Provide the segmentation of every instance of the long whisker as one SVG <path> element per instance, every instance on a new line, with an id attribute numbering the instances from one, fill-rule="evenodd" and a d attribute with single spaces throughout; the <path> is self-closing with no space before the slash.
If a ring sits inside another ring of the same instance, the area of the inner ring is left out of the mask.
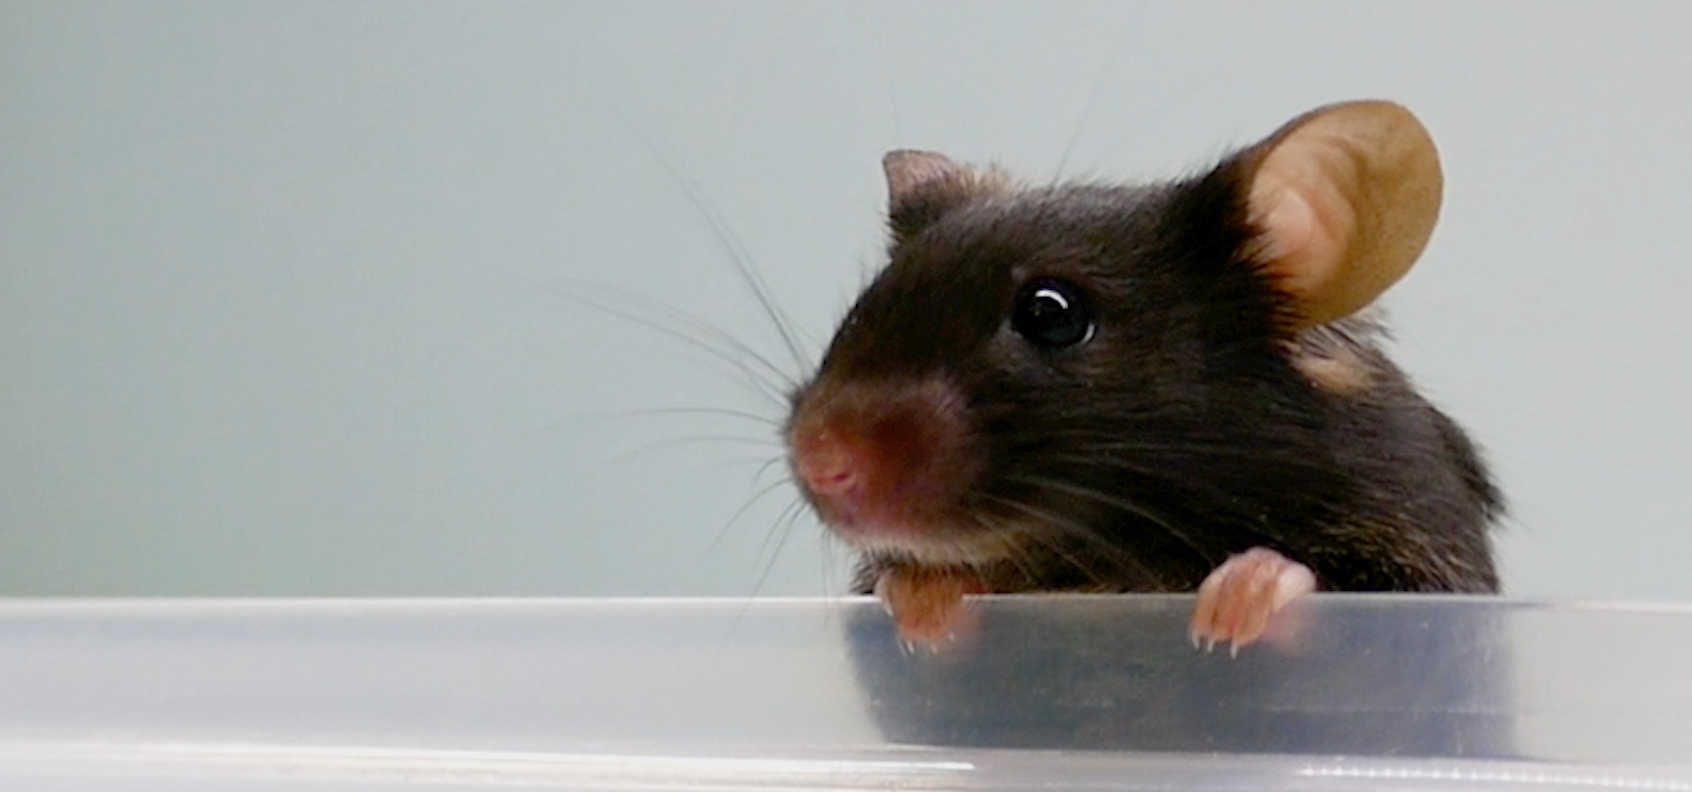
<path id="1" fill-rule="evenodd" d="M 762 590 L 774 568 L 782 550 L 793 533 L 793 526 L 802 505 L 797 501 L 793 501 L 785 508 L 760 547 L 759 555 L 767 559 L 753 589 L 753 597 Z M 772 535 L 776 539 L 773 549 L 769 546 Z"/>
<path id="2" fill-rule="evenodd" d="M 1011 565 L 1022 578 L 1032 584 L 1039 580 L 1039 565 L 1026 548 L 1010 537 L 1025 533 L 1001 524 L 990 516 L 977 514 L 971 518 L 985 537 L 996 539 L 1000 552 L 990 554 Z M 992 502 L 998 502 L 1010 508 L 1016 508 L 1023 505 L 1014 501 L 988 495 L 986 499 Z"/>
<path id="3" fill-rule="evenodd" d="M 1284 451 L 1223 439 L 1207 440 L 1201 435 L 1202 429 L 1181 432 L 1183 439 L 1178 445 L 1141 441 L 1084 430 L 1056 429 L 1029 436 L 1028 442 L 1049 445 L 1058 443 L 1087 448 L 1088 454 L 1056 452 L 1043 447 L 1039 452 L 1042 459 L 1066 461 L 1089 467 L 1109 466 L 1114 469 L 1136 471 L 1154 474 L 1165 468 L 1157 460 L 1175 457 L 1189 459 L 1200 456 L 1218 460 L 1250 460 L 1273 461 L 1284 464 L 1297 464 L 1300 460 L 1289 457 Z M 1012 445 L 1020 442 L 1018 437 L 1008 437 L 1004 440 Z"/>
<path id="4" fill-rule="evenodd" d="M 751 437 L 735 435 L 704 435 L 675 438 L 648 446 L 647 450 L 664 449 L 690 445 L 705 444 L 749 445 L 765 448 L 781 448 L 780 442 L 774 438 L 762 437 Z"/>
<path id="5" fill-rule="evenodd" d="M 634 459 L 661 451 L 690 446 L 719 444 L 739 446 L 755 446 L 768 448 L 771 442 L 765 439 L 734 436 L 699 436 L 693 437 L 671 438 L 647 443 L 612 457 L 604 463 L 609 466 L 622 465 Z M 761 455 L 755 459 L 764 463 L 765 457 Z M 753 460 L 740 460 L 748 465 Z"/>
<path id="6" fill-rule="evenodd" d="M 769 484 L 755 491 L 753 495 L 727 519 L 722 524 L 707 547 L 708 550 L 714 550 L 723 540 L 732 526 L 760 501 L 780 488 L 786 482 L 778 481 Z"/>
<path id="7" fill-rule="evenodd" d="M 736 273 L 751 291 L 791 355 L 798 370 L 805 370 L 806 363 L 796 331 L 797 324 L 780 306 L 767 282 L 751 262 L 751 257 L 737 235 L 732 230 L 715 206 L 705 199 L 699 187 L 669 158 L 650 140 L 640 137 L 642 144 L 676 184 L 709 226 L 719 247 L 735 266 Z"/>
<path id="8" fill-rule="evenodd" d="M 778 543 L 775 553 L 769 556 L 757 578 L 751 591 L 743 600 L 728 631 L 728 635 L 733 635 L 762 591 L 774 569 L 777 557 L 785 541 L 785 536 L 782 543 Z M 712 543 L 712 547 L 722 538 L 729 526 L 743 514 L 752 504 L 774 490 L 782 482 L 777 482 L 759 492 L 728 521 Z M 786 533 L 791 533 L 792 520 L 785 516 L 798 513 L 794 510 L 798 502 L 790 502 L 778 516 L 772 529 L 779 529 Z M 759 558 L 763 557 L 764 548 L 768 546 L 768 534 L 760 549 Z M 727 648 L 730 644 L 726 639 L 718 648 L 719 652 Z M 785 518 L 788 524 L 783 528 L 782 523 Z"/>
<path id="9" fill-rule="evenodd" d="M 1169 535 L 1201 555 L 1206 553 L 1205 548 L 1171 521 L 1135 502 L 1089 487 L 1077 485 L 1051 478 L 1031 476 L 1020 476 L 1009 479 L 1021 483 L 1073 495 L 1115 508 L 1142 518 L 1161 528 Z"/>
<path id="10" fill-rule="evenodd" d="M 771 428 L 780 428 L 781 422 L 751 412 L 722 408 L 700 408 L 666 407 L 662 408 L 640 408 L 625 410 L 583 411 L 566 419 L 554 421 L 524 433 L 527 438 L 532 438 L 582 425 L 592 425 L 611 420 L 628 420 L 669 415 L 709 415 L 738 418 L 766 425 Z M 769 443 L 781 444 L 780 439 L 769 439 Z"/>
<path id="11" fill-rule="evenodd" d="M 669 306 L 659 305 L 668 320 L 681 326 L 666 325 L 646 316 L 543 283 L 540 287 L 562 298 L 626 320 L 668 336 L 701 350 L 730 365 L 744 376 L 747 383 L 764 396 L 785 409 L 788 394 L 798 386 L 792 377 L 743 342 L 703 321 Z M 575 283 L 579 286 L 616 291 L 602 285 Z M 644 298 L 624 293 L 623 298 L 639 300 Z M 760 368 L 754 368 L 748 360 L 758 364 Z"/>
<path id="12" fill-rule="evenodd" d="M 787 461 L 786 455 L 779 455 L 770 458 L 757 470 L 754 476 L 754 481 L 760 481 L 773 468 Z M 781 481 L 793 482 L 792 476 L 784 476 Z"/>
<path id="13" fill-rule="evenodd" d="M 1069 538 L 1078 539 L 1097 551 L 1102 551 L 1124 565 L 1135 568 L 1145 576 L 1155 579 L 1156 575 L 1143 560 L 1108 541 L 1084 524 L 1012 499 L 995 496 L 988 496 L 992 501 L 1022 513 L 1049 527 L 1056 528 Z M 1100 576 L 1092 569 L 1093 565 L 1076 556 L 1060 542 L 1047 538 L 1042 532 L 1028 532 L 1030 536 L 1047 551 L 1059 556 L 1072 567 L 1088 571 L 1095 581 L 1101 580 Z M 1025 571 L 1031 579 L 1035 576 Z"/>
<path id="14" fill-rule="evenodd" d="M 660 407 L 640 408 L 595 414 L 601 418 L 632 418 L 665 415 L 710 415 L 739 418 L 778 429 L 783 423 L 779 420 L 748 411 L 728 408 L 704 407 Z"/>
<path id="15" fill-rule="evenodd" d="M 1059 491 L 1078 496 L 1120 509 L 1152 522 L 1167 530 L 1174 530 L 1168 520 L 1136 503 L 1095 489 L 1047 477 L 1028 475 L 1007 476 L 1008 481 Z"/>

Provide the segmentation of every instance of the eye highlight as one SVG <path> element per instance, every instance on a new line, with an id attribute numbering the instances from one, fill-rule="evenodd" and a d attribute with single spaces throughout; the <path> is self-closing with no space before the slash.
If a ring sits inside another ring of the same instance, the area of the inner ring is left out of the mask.
<path id="1" fill-rule="evenodd" d="M 1011 326 L 1013 330 L 1034 345 L 1045 348 L 1063 348 L 1086 342 L 1095 332 L 1094 318 L 1081 290 L 1069 282 L 1053 278 L 1036 278 L 1028 282 L 1018 291 L 1012 307 Z"/>

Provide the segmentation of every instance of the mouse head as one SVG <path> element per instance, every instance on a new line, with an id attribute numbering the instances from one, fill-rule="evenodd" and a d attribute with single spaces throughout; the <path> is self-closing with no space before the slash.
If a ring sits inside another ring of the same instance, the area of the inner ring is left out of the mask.
<path id="1" fill-rule="evenodd" d="M 1389 102 L 1364 101 L 1325 106 L 1296 118 L 1259 143 L 1234 155 L 1217 170 L 1227 172 L 1235 186 L 1245 186 L 1242 203 L 1256 231 L 1250 256 L 1256 267 L 1276 280 L 1300 326 L 1316 326 L 1344 317 L 1369 304 L 1411 268 L 1431 235 L 1439 213 L 1443 180 L 1436 147 L 1425 129 L 1407 109 Z M 950 210 L 984 196 L 1006 196 L 1015 189 L 1008 176 L 996 169 L 978 170 L 933 152 L 901 150 L 888 153 L 883 161 L 889 193 L 889 219 L 896 239 L 914 236 Z"/>
<path id="2" fill-rule="evenodd" d="M 1437 219 L 1442 179 L 1432 140 L 1409 112 L 1389 102 L 1357 102 L 1313 110 L 1196 178 L 1142 186 L 1063 185 L 1021 188 L 996 169 L 977 169 L 930 152 L 894 151 L 883 160 L 889 190 L 890 262 L 852 307 L 812 381 L 795 394 L 787 435 L 795 477 L 825 522 L 854 545 L 891 562 L 985 570 L 994 591 L 1033 586 L 1030 570 L 1108 544 L 1121 566 L 1153 588 L 1181 585 L 1183 563 L 1202 576 L 1234 544 L 1266 522 L 1263 491 L 1302 487 L 1320 504 L 1347 484 L 1324 466 L 1322 440 L 1312 431 L 1319 394 L 1293 358 L 1300 334 L 1356 313 L 1405 273 L 1419 255 Z M 1201 538 L 1179 529 L 1191 518 L 1224 527 Z M 1099 571 L 1067 564 L 1080 585 Z M 1161 570 L 1142 563 L 1159 553 Z"/>

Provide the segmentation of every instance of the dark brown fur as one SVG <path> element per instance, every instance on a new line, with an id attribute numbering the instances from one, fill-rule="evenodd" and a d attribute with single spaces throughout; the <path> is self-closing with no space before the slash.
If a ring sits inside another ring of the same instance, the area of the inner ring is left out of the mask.
<path id="1" fill-rule="evenodd" d="M 1487 531 L 1502 502 L 1473 446 L 1457 425 L 1423 399 L 1381 350 L 1375 325 L 1359 318 L 1295 331 L 1294 306 L 1260 265 L 1246 206 L 1251 164 L 1243 153 L 1196 178 L 1138 188 L 1076 184 L 1016 190 L 997 174 L 939 179 L 892 203 L 890 262 L 850 310 L 813 380 L 795 394 L 790 439 L 832 424 L 820 402 L 853 398 L 867 386 L 887 393 L 939 387 L 941 396 L 910 396 L 959 428 L 935 464 L 970 470 L 925 500 L 910 543 L 884 537 L 858 543 L 865 554 L 857 588 L 866 592 L 883 571 L 902 566 L 950 567 L 989 590 L 1191 591 L 1230 554 L 1265 546 L 1312 568 L 1322 587 L 1336 590 L 1493 592 L 1498 588 Z M 1060 277 L 1080 287 L 1095 310 L 1098 333 L 1085 344 L 1055 350 L 1033 347 L 1008 326 L 1011 303 L 1021 284 L 1036 276 Z"/>

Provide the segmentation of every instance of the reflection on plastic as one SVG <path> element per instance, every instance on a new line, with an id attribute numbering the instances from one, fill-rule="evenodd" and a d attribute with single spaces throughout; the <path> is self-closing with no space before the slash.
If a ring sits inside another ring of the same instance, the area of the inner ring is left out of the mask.
<path id="1" fill-rule="evenodd" d="M 873 601 L 57 601 L 0 603 L 0 788 L 7 789 L 579 789 L 1271 789 L 1692 789 L 1692 609 L 1544 605 L 1474 598 L 1319 596 L 1300 604 L 1271 639 L 1239 655 L 1195 652 L 1185 641 L 1190 597 L 996 597 L 978 601 L 979 630 L 938 654 L 902 650 Z"/>
<path id="2" fill-rule="evenodd" d="M 1023 597 L 986 610 L 967 650 L 929 655 L 895 647 L 886 620 L 860 615 L 853 622 L 852 647 L 877 720 L 892 742 L 987 747 L 1159 751 L 1207 751 L 1515 759 L 1509 642 L 1496 640 L 1504 628 L 1497 610 L 1457 598 L 1421 604 L 1421 619 L 1384 630 L 1375 610 L 1331 608 L 1318 619 L 1298 604 L 1278 618 L 1283 631 L 1235 656 L 1226 650 L 1202 652 L 1169 637 L 1184 631 L 1191 609 L 1186 599 L 1154 598 L 1127 620 L 1111 598 L 1078 598 L 1066 603 L 1061 621 L 1039 617 L 1046 604 Z"/>

